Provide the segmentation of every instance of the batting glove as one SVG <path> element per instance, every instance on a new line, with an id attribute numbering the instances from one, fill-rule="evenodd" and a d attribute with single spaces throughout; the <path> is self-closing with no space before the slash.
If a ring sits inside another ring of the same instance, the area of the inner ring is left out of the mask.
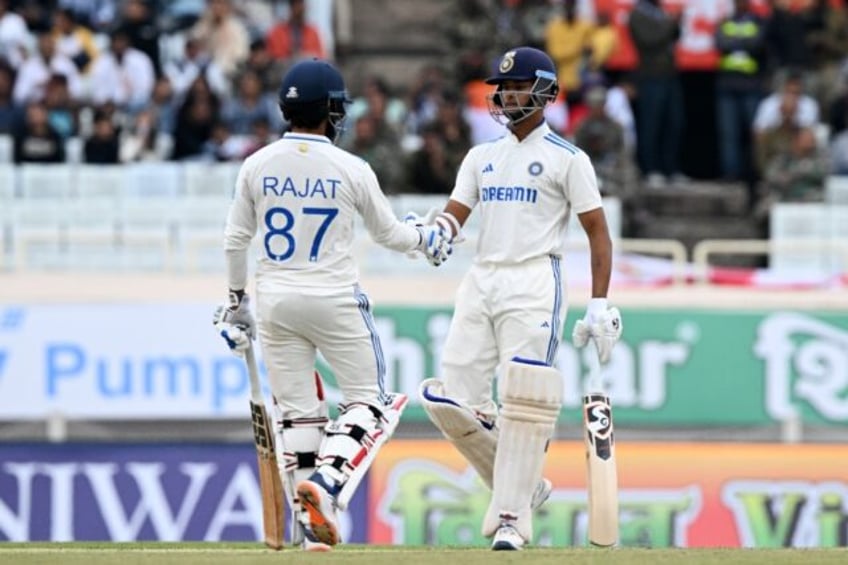
<path id="1" fill-rule="evenodd" d="M 437 225 L 426 225 L 415 228 L 419 231 L 420 240 L 417 248 L 433 266 L 439 266 L 446 261 L 452 253 L 452 248 L 451 237 L 442 228 Z"/>
<path id="2" fill-rule="evenodd" d="M 576 348 L 586 347 L 590 337 L 595 343 L 600 363 L 605 364 L 609 361 L 613 347 L 620 339 L 623 327 L 619 310 L 614 307 L 608 307 L 607 298 L 593 298 L 589 302 L 584 318 L 576 322 L 572 336 L 572 341 Z"/>
<path id="3" fill-rule="evenodd" d="M 217 307 L 213 315 L 213 324 L 232 352 L 237 355 L 241 355 L 250 345 L 250 340 L 255 336 L 255 321 L 249 307 L 249 297 L 245 294 L 239 295 L 234 292 L 230 292 L 228 302 Z"/>

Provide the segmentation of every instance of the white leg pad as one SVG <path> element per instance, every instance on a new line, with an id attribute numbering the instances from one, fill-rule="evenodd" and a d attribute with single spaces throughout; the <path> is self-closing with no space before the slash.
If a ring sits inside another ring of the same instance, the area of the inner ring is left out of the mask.
<path id="1" fill-rule="evenodd" d="M 532 524 L 531 501 L 533 493 L 541 479 L 546 451 L 553 434 L 562 403 L 563 384 L 560 374 L 556 369 L 537 362 L 514 359 L 508 365 L 501 386 L 500 434 L 495 458 L 492 499 L 483 524 L 482 533 L 489 538 L 494 534 L 503 520 L 512 521 L 525 541 L 530 542 L 532 538 Z"/>
<path id="2" fill-rule="evenodd" d="M 408 401 L 408 396 L 397 393 L 390 395 L 386 403 L 377 406 L 358 403 L 340 406 L 340 416 L 325 427 L 325 436 L 320 449 L 317 471 L 336 485 L 337 489 L 330 493 L 335 496 L 336 506 L 342 510 L 346 509 L 356 489 L 382 446 L 393 435 Z"/>
<path id="3" fill-rule="evenodd" d="M 277 464 L 288 503 L 292 513 L 290 523 L 290 538 L 292 545 L 299 545 L 303 540 L 302 517 L 301 506 L 295 489 L 298 482 L 309 477 L 315 471 L 319 448 L 323 438 L 323 431 L 328 421 L 326 414 L 326 406 L 322 403 L 322 415 L 312 418 L 284 419 L 277 409 L 275 432 Z"/>
<path id="4" fill-rule="evenodd" d="M 494 464 L 498 438 L 498 430 L 494 423 L 486 421 L 461 402 L 448 397 L 444 391 L 444 384 L 439 379 L 427 379 L 421 383 L 419 393 L 424 409 L 433 423 L 474 468 L 487 486 L 491 489 L 493 485 Z"/>

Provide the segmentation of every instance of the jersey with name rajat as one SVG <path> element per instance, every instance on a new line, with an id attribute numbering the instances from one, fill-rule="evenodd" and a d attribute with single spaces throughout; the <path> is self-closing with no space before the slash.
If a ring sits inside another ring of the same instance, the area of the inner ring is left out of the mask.
<path id="1" fill-rule="evenodd" d="M 420 237 L 414 227 L 399 223 L 371 168 L 365 161 L 333 145 L 327 137 L 300 133 L 286 133 L 283 138 L 259 150 L 245 161 L 239 173 L 225 233 L 225 249 L 232 256 L 246 250 L 258 229 L 260 256 L 256 276 L 258 286 L 270 284 L 280 288 L 295 286 L 331 289 L 350 286 L 358 282 L 359 273 L 352 253 L 355 217 L 361 214 L 366 228 L 376 242 L 404 253 L 415 248 Z M 245 288 L 245 265 L 232 264 L 230 268 L 230 288 Z"/>

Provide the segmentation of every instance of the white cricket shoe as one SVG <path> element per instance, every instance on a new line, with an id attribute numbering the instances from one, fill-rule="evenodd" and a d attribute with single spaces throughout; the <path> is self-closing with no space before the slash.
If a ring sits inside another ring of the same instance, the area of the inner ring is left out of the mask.
<path id="1" fill-rule="evenodd" d="M 552 485 L 551 481 L 545 478 L 541 479 L 533 493 L 531 500 L 531 510 L 534 511 L 541 507 L 544 502 L 550 497 L 552 490 Z"/>
<path id="2" fill-rule="evenodd" d="M 521 550 L 525 544 L 524 540 L 514 525 L 514 520 L 502 520 L 500 525 L 493 538 L 492 549 L 496 551 L 503 550 Z"/>
<path id="3" fill-rule="evenodd" d="M 307 479 L 299 482 L 296 488 L 303 509 L 308 515 L 307 539 L 311 534 L 317 542 L 332 546 L 341 542 L 337 522 L 334 498 L 327 491 L 319 482 Z"/>

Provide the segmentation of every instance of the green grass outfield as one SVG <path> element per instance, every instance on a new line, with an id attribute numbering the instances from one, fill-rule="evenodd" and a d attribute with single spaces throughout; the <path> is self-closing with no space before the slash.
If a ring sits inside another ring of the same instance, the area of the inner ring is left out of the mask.
<path id="1" fill-rule="evenodd" d="M 40 564 L 85 565 L 118 564 L 122 565 L 147 564 L 164 564 L 187 565 L 220 563 L 237 565 L 258 563 L 295 564 L 339 563 L 358 565 L 411 565 L 424 564 L 449 565 L 494 565 L 498 563 L 523 563 L 562 565 L 595 565 L 618 564 L 628 565 L 703 564 L 727 565 L 734 564 L 760 564 L 775 565 L 794 564 L 813 565 L 848 564 L 848 549 L 647 549 L 627 548 L 605 549 L 575 548 L 529 548 L 521 552 L 493 552 L 489 549 L 471 548 L 344 545 L 329 553 L 308 553 L 289 547 L 280 552 L 269 551 L 259 544 L 213 543 L 0 543 L 0 564 Z"/>

